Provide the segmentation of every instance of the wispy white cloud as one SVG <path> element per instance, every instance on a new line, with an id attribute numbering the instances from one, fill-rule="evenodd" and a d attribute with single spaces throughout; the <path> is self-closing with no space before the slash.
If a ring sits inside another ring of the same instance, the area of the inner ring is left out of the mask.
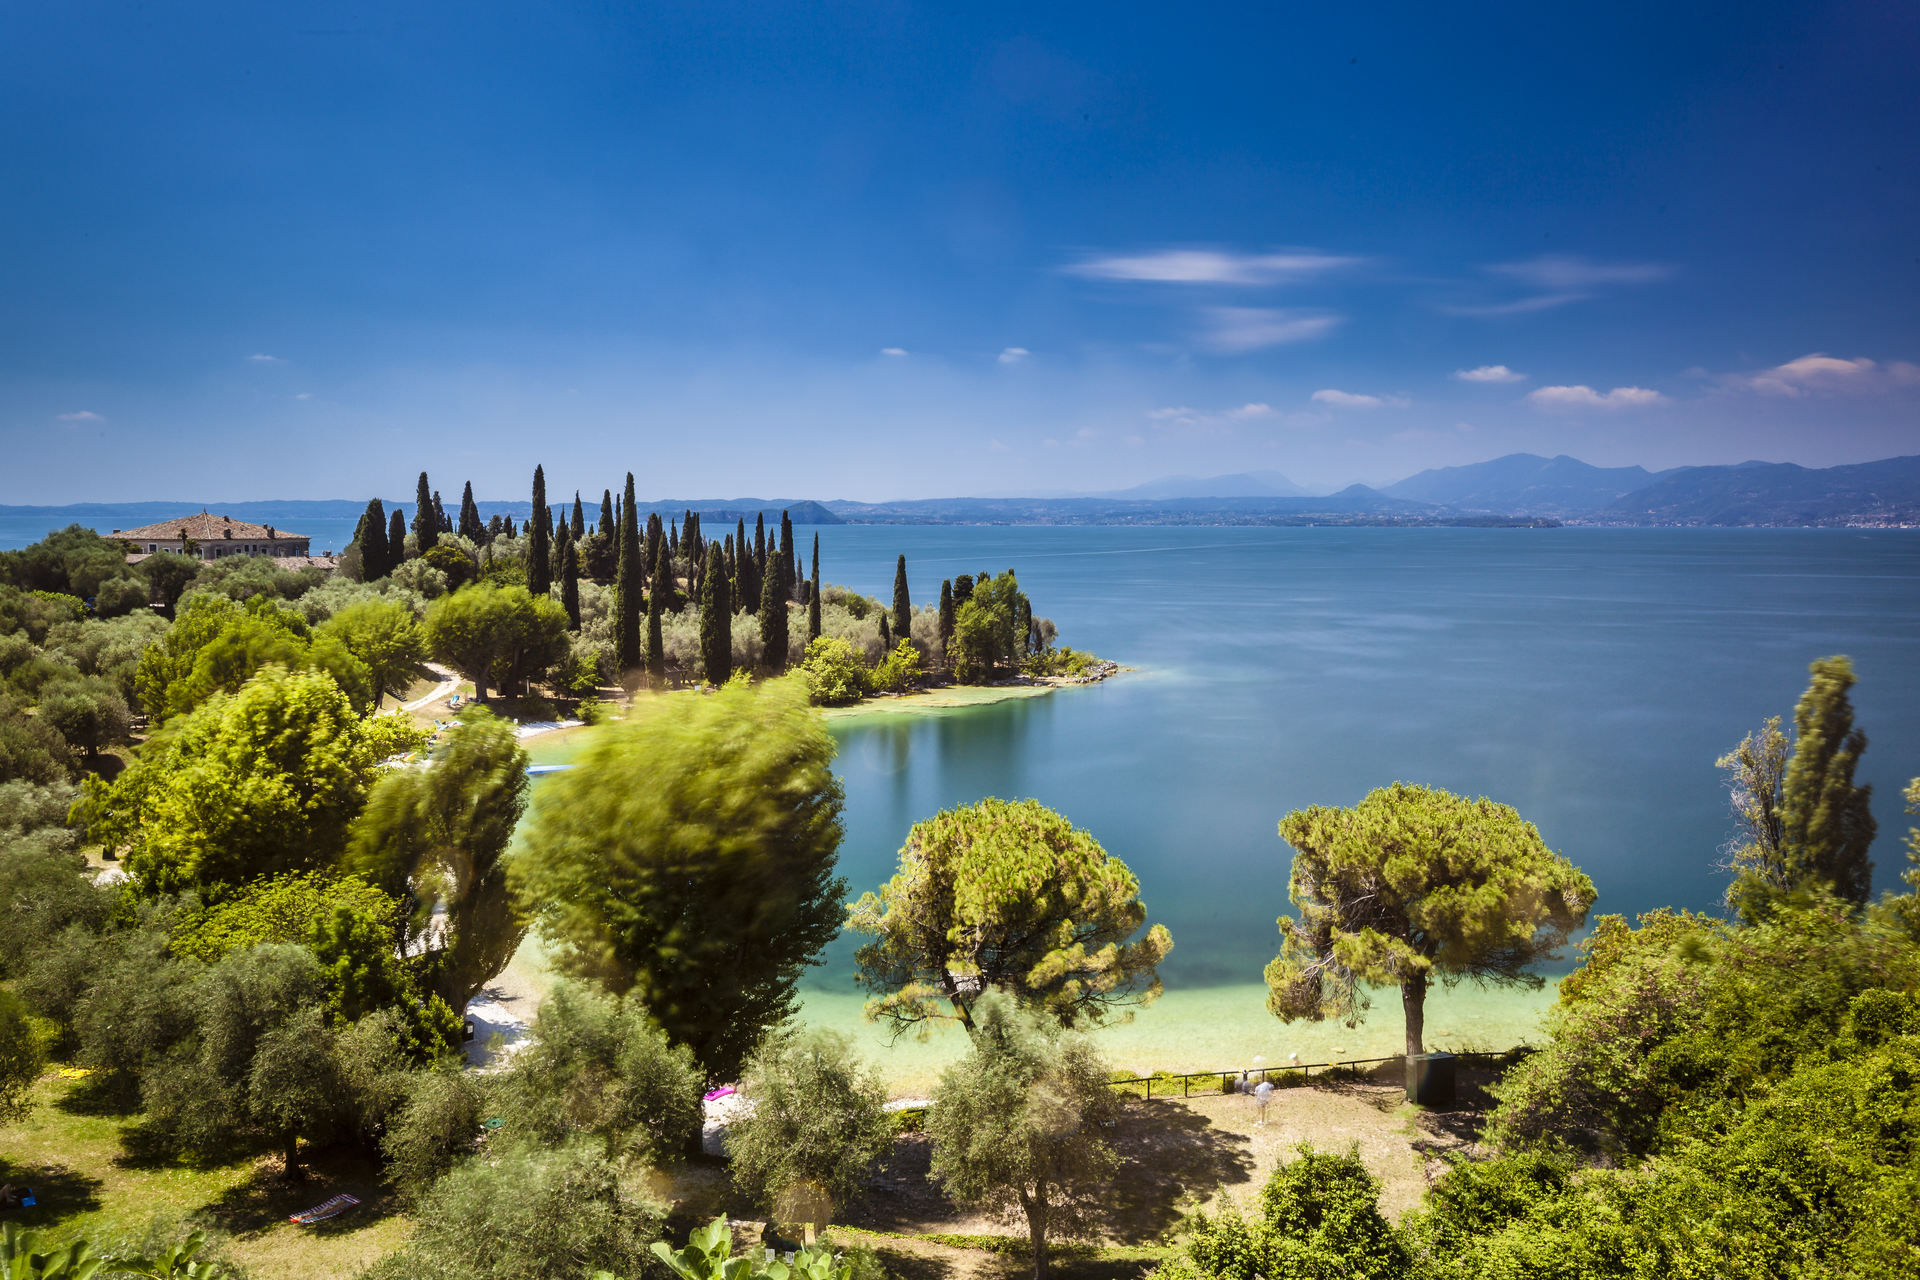
<path id="1" fill-rule="evenodd" d="M 1254 285 L 1272 285 L 1359 264 L 1363 258 L 1305 251 L 1265 254 L 1245 254 L 1216 250 L 1187 249 L 1089 259 L 1060 268 L 1064 272 L 1092 279 L 1163 283 Z"/>
<path id="2" fill-rule="evenodd" d="M 310 392 L 297 393 L 293 398 L 304 401 L 310 399 L 312 395 L 311 391 Z"/>
<path id="3" fill-rule="evenodd" d="M 905 349 L 897 347 L 885 347 L 880 350 L 881 355 L 889 357 L 903 357 L 908 354 Z"/>
<path id="4" fill-rule="evenodd" d="M 1593 297 L 1599 291 L 1616 286 L 1654 283 L 1672 276 L 1674 268 L 1667 264 L 1639 262 L 1601 263 L 1576 255 L 1543 255 L 1528 260 L 1488 265 L 1483 270 L 1539 292 L 1530 296 L 1499 303 L 1442 305 L 1438 308 L 1442 313 L 1470 317 L 1495 317 L 1549 310 Z"/>
<path id="5" fill-rule="evenodd" d="M 1524 380 L 1528 375 L 1516 372 L 1504 365 L 1489 365 L 1467 370 L 1458 370 L 1453 376 L 1459 380 L 1475 383 L 1511 383 Z"/>
<path id="6" fill-rule="evenodd" d="M 1017 363 L 1031 354 L 1027 349 L 1019 347 L 1007 347 L 996 357 L 1001 364 L 1010 364 Z"/>
<path id="7" fill-rule="evenodd" d="M 1198 337 L 1202 345 L 1218 353 L 1233 354 L 1313 339 L 1323 335 L 1340 323 L 1341 317 L 1297 311 L 1257 308 L 1219 307 L 1204 310 L 1206 327 Z"/>
<path id="8" fill-rule="evenodd" d="M 1232 419 L 1243 420 L 1261 418 L 1274 416 L 1274 410 L 1268 405 L 1264 403 L 1249 403 L 1237 408 L 1227 410 L 1225 416 Z"/>
<path id="9" fill-rule="evenodd" d="M 1525 298 L 1506 303 L 1481 305 L 1443 305 L 1437 309 L 1446 314 L 1467 317 L 1492 317 L 1530 313 L 1551 309 L 1591 297 L 1589 293 L 1562 293 Z"/>
<path id="10" fill-rule="evenodd" d="M 1147 411 L 1146 417 L 1156 420 L 1166 420 L 1193 417 L 1199 412 L 1191 408 L 1183 407 L 1164 407 Z"/>
<path id="11" fill-rule="evenodd" d="M 251 362 L 260 363 L 281 363 L 285 361 L 271 355 L 256 353 L 246 358 Z"/>
<path id="12" fill-rule="evenodd" d="M 1724 381 L 1738 389 L 1797 398 L 1811 393 L 1834 392 L 1869 394 L 1900 387 L 1920 386 L 1920 366 L 1898 360 L 1884 365 L 1865 357 L 1849 360 L 1813 353 L 1753 375 L 1734 375 Z"/>
<path id="13" fill-rule="evenodd" d="M 997 439 L 989 439 L 989 444 L 990 450 L 998 452 L 1004 452 L 1009 451 L 1009 447 Z M 1049 443 L 1054 443 L 1050 440 Z"/>
<path id="14" fill-rule="evenodd" d="M 58 420 L 72 422 L 97 422 L 106 421 L 103 416 L 88 410 L 81 410 L 56 415 Z"/>
<path id="15" fill-rule="evenodd" d="M 1336 389 L 1323 389 L 1313 392 L 1310 399 L 1315 402 L 1346 408 L 1406 407 L 1410 402 L 1403 397 L 1350 393 Z"/>
<path id="16" fill-rule="evenodd" d="M 1607 410 L 1648 407 L 1668 402 L 1667 398 L 1654 390 L 1635 387 L 1616 387 L 1603 395 L 1584 385 L 1542 387 L 1530 392 L 1526 398 L 1537 406 L 1545 409 L 1560 410 L 1595 408 Z"/>
<path id="17" fill-rule="evenodd" d="M 1512 278 L 1532 287 L 1558 292 L 1588 289 L 1603 285 L 1653 283 L 1670 277 L 1675 269 L 1667 264 L 1645 263 L 1596 263 L 1576 255 L 1544 255 L 1526 261 L 1491 265 L 1486 270 Z"/>

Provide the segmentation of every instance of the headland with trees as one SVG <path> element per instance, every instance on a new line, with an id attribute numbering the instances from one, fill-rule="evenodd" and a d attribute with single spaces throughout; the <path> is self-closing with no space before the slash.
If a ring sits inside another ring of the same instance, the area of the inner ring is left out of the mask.
<path id="1" fill-rule="evenodd" d="M 1159 1126 L 1190 1145 L 1197 1128 L 1180 1102 L 1133 1098 L 1085 1032 L 1152 1002 L 1175 939 L 1149 916 L 1146 887 L 1089 832 L 1035 802 L 987 798 L 916 822 L 891 880 L 859 896 L 838 873 L 843 798 L 806 653 L 830 639 L 831 608 L 873 628 L 872 673 L 926 632 L 946 669 L 990 677 L 1051 648 L 1010 573 L 945 591 L 940 608 L 854 609 L 800 569 L 790 528 L 707 541 L 696 518 L 641 527 L 629 487 L 591 527 L 541 519 L 482 541 L 444 523 L 424 479 L 415 529 L 370 509 L 353 573 L 288 589 L 269 561 L 200 564 L 153 610 L 165 575 L 74 529 L 0 560 L 0 1216 L 0 1265 L 26 1276 L 328 1274 L 478 1280 L 578 1277 L 853 1280 L 916 1273 L 898 1238 L 841 1227 L 804 1239 L 880 1193 L 869 1172 L 900 1143 L 922 1142 L 928 1179 L 951 1201 L 1014 1231 L 956 1247 L 1036 1276 L 1157 1272 L 1163 1280 L 1399 1277 L 1911 1274 L 1920 1240 L 1911 1204 L 1920 1095 L 1920 832 L 1909 836 L 1907 891 L 1871 900 L 1873 825 L 1844 657 L 1818 661 L 1789 731 L 1771 720 L 1725 756 L 1738 823 L 1724 917 L 1672 911 L 1594 920 L 1536 1051 L 1495 1061 L 1480 1108 L 1431 1114 L 1474 1129 L 1396 1222 L 1359 1148 L 1293 1151 L 1243 1208 L 1218 1173 L 1191 1187 L 1141 1180 L 1118 1135 Z M 1276 815 L 1293 866 L 1267 1011 L 1284 1020 L 1365 1017 L 1376 994 L 1400 994 L 1409 1064 L 1424 1060 L 1423 1001 L 1434 983 L 1543 984 L 1541 966 L 1584 927 L 1600 890 L 1509 806 L 1393 782 L 1353 805 Z M 639 673 L 629 703 L 536 798 L 512 724 L 475 704 L 437 736 L 384 707 L 423 654 L 439 653 L 484 691 L 572 690 L 566 673 L 602 675 L 587 586 L 599 591 L 615 673 Z M 872 1017 L 906 1035 L 950 1025 L 969 1045 L 922 1109 L 889 1113 L 885 1087 L 847 1040 L 796 1023 L 798 980 L 843 927 L 868 939 L 856 958 Z M 345 1169 L 379 1184 L 386 1245 L 347 1268 L 262 1260 L 231 1224 L 234 1203 L 324 1204 Z M 66 1165 L 24 1155 L 18 1136 L 53 1132 L 79 1151 L 82 1123 L 109 1134 L 117 1165 L 213 1190 L 196 1212 L 143 1229 Z M 464 1055 L 463 1011 L 533 933 L 564 979 L 542 1001 L 528 1046 L 477 1072 Z M 708 1095 L 739 1089 L 722 1172 L 699 1156 Z M 751 1242 L 703 1216 L 715 1203 L 765 1215 Z M 601 530 L 612 530 L 608 587 L 578 567 Z M 726 1180 L 722 1200 L 679 1197 L 689 1169 Z M 1127 1251 L 1099 1251 L 1144 1219 L 1169 1229 Z"/>

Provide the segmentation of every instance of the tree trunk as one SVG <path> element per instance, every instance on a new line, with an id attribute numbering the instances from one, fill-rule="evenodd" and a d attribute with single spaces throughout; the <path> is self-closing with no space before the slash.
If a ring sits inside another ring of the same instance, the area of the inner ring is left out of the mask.
<path id="1" fill-rule="evenodd" d="M 1023 1187 L 1019 1196 L 1028 1221 L 1033 1262 L 1032 1280 L 1047 1280 L 1048 1271 L 1047 1235 L 1049 1211 L 1046 1182 L 1036 1181 L 1035 1192 L 1030 1197 Z"/>
<path id="2" fill-rule="evenodd" d="M 1422 973 L 1406 980 L 1402 984 L 1402 997 L 1405 1022 L 1406 1052 L 1409 1057 L 1423 1053 L 1424 1003 L 1430 980 Z"/>
<path id="3" fill-rule="evenodd" d="M 298 1132 L 296 1127 L 290 1126 L 286 1132 L 284 1154 L 285 1176 L 288 1181 L 297 1180 L 300 1176 L 297 1153 Z"/>

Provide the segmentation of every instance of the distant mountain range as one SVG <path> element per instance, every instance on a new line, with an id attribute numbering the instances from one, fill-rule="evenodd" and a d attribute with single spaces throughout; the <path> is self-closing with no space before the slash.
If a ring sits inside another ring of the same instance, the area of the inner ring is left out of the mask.
<path id="1" fill-rule="evenodd" d="M 1600 468 L 1567 456 L 1510 455 L 1476 464 L 1427 470 L 1379 490 L 1357 484 L 1331 494 L 1314 495 L 1276 471 L 1260 471 L 1205 478 L 1173 475 L 1128 489 L 1092 494 L 944 498 L 876 503 L 753 498 L 658 501 L 644 508 L 670 518 L 695 509 L 713 527 L 763 515 L 772 523 L 786 510 L 796 524 L 887 523 L 1209 524 L 1511 524 L 1560 522 L 1609 525 L 1804 526 L 1920 526 L 1920 455 L 1821 469 L 1753 461 L 1727 466 L 1682 467 L 1651 473 L 1640 467 Z M 135 526 L 206 506 L 223 514 L 293 529 L 300 519 L 353 519 L 365 508 L 364 500 L 201 503 L 79 504 L 61 507 L 0 507 L 0 516 L 40 517 L 65 522 Z M 528 502 L 481 502 L 481 513 L 527 518 Z"/>

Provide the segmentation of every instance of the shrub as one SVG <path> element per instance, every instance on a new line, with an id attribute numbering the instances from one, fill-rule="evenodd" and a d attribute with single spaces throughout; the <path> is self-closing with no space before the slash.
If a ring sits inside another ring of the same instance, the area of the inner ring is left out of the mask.
<path id="1" fill-rule="evenodd" d="M 811 701 L 817 705 L 843 705 L 858 701 L 867 691 L 867 671 L 858 654 L 846 641 L 823 634 L 809 643 L 799 671 L 806 681 Z"/>
<path id="2" fill-rule="evenodd" d="M 396 1119 L 388 1125 L 380 1145 L 388 1166 L 386 1178 L 409 1204 L 418 1204 L 427 1195 L 433 1183 L 470 1152 L 480 1135 L 485 1101 L 476 1077 L 451 1061 L 446 1066 L 405 1076 L 405 1095 Z"/>
<path id="3" fill-rule="evenodd" d="M 893 1127 L 885 1111 L 886 1089 L 876 1070 L 864 1069 L 849 1037 L 821 1029 L 797 1036 L 770 1038 L 749 1062 L 742 1087 L 752 1111 L 729 1126 L 727 1141 L 736 1186 L 784 1220 L 826 1222 L 833 1206 L 847 1203 L 858 1191 L 865 1168 L 891 1145 Z"/>
<path id="4" fill-rule="evenodd" d="M 549 1150 L 514 1143 L 459 1165 L 433 1185 L 419 1208 L 416 1230 L 403 1248 L 363 1273 L 361 1280 L 528 1280 L 588 1276 L 601 1269 L 636 1278 L 648 1264 L 648 1246 L 659 1238 L 664 1215 L 660 1206 L 630 1197 L 622 1188 L 618 1168 L 590 1144 L 575 1143 Z"/>
<path id="5" fill-rule="evenodd" d="M 913 686 L 921 676 L 920 654 L 909 640 L 901 639 L 886 659 L 871 669 L 867 676 L 870 688 L 876 691 L 901 692 Z"/>
<path id="6" fill-rule="evenodd" d="M 609 1160 L 629 1156 L 655 1162 L 675 1158 L 694 1143 L 702 1129 L 701 1075 L 688 1049 L 673 1045 L 639 1006 L 563 983 L 543 1002 L 533 1028 L 533 1043 L 515 1055 L 498 1088 L 502 1138 L 554 1145 L 573 1137 L 595 1138 Z"/>

